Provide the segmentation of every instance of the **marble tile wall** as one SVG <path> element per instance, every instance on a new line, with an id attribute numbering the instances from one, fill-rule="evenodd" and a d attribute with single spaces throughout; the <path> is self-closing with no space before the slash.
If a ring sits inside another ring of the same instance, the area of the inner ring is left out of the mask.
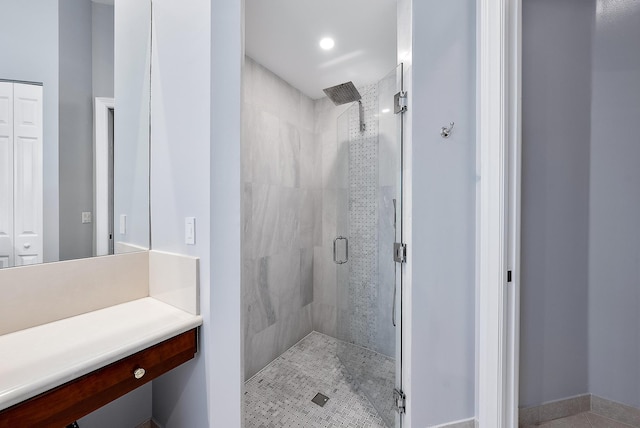
<path id="1" fill-rule="evenodd" d="M 338 130 L 338 124 L 344 124 L 338 121 L 338 117 L 348 110 L 349 105 L 335 106 L 327 97 L 314 101 L 314 118 L 316 146 L 320 149 L 322 206 L 322 233 L 320 243 L 314 247 L 314 270 L 313 291 L 314 299 L 312 304 L 313 324 L 315 330 L 337 338 L 337 275 L 344 276 L 347 265 L 338 266 L 333 261 L 333 240 L 339 235 L 348 236 L 348 223 L 344 212 L 339 212 L 338 207 L 348 206 L 348 139 L 339 139 L 338 134 L 345 135 L 344 130 Z"/>
<path id="2" fill-rule="evenodd" d="M 243 136 L 242 140 L 243 218 L 243 276 L 242 280 L 244 315 L 245 379 L 250 377 L 312 330 L 351 341 L 392 357 L 396 340 L 390 322 L 394 273 L 387 241 L 393 242 L 393 208 L 394 188 L 382 168 L 378 174 L 379 148 L 386 157 L 388 148 L 378 136 L 376 84 L 360 90 L 364 97 L 368 131 L 362 136 L 357 129 L 358 124 L 357 107 L 348 112 L 349 105 L 335 106 L 327 97 L 313 101 L 252 59 L 245 57 L 243 86 Z M 333 240 L 340 235 L 350 237 L 350 263 L 338 266 L 333 261 Z M 338 321 L 342 317 L 344 332 L 338 332 Z"/>
<path id="3" fill-rule="evenodd" d="M 245 379 L 250 377 L 313 330 L 312 314 L 315 247 L 322 245 L 322 182 L 321 151 L 314 136 L 314 102 L 299 91 L 250 58 L 245 57 L 243 89 L 242 183 L 243 189 L 242 213 L 243 217 L 242 257 L 243 263 L 242 285 L 244 318 Z"/>

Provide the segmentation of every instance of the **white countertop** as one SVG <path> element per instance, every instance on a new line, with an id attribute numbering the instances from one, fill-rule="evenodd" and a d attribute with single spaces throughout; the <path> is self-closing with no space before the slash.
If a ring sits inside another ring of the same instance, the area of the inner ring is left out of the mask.
<path id="1" fill-rule="evenodd" d="M 140 351 L 203 324 L 202 317 L 191 314 L 150 297 L 136 300 L 0 336 L 0 410 L 4 409 Z"/>

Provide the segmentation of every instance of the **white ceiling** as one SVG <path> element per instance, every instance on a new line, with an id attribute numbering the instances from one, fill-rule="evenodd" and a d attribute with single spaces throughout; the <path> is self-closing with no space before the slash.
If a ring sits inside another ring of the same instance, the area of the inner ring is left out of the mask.
<path id="1" fill-rule="evenodd" d="M 324 97 L 322 89 L 352 80 L 357 87 L 375 82 L 386 75 L 396 64 L 396 0 L 245 0 L 245 40 L 246 54 L 313 99 Z M 318 43 L 322 37 L 333 37 L 336 46 L 330 51 L 321 50 Z"/>

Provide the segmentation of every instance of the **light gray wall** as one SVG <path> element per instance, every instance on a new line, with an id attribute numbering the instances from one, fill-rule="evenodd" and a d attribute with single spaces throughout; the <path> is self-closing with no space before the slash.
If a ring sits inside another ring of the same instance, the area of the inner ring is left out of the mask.
<path id="1" fill-rule="evenodd" d="M 587 325 L 588 279 L 589 162 L 591 86 L 591 46 L 594 2 L 581 0 L 524 0 L 523 4 L 522 193 L 520 407 L 526 407 L 588 392 L 588 344 Z"/>
<path id="2" fill-rule="evenodd" d="M 115 99 L 114 146 L 114 199 L 115 243 L 121 242 L 149 248 L 149 120 L 150 78 L 149 72 L 151 45 L 150 21 L 151 17 L 151 2 L 147 0 L 130 2 L 122 0 L 115 3 L 115 21 L 114 91 Z M 122 213 L 127 216 L 126 234 L 120 234 L 119 220 Z"/>
<path id="3" fill-rule="evenodd" d="M 591 126 L 589 256 L 589 392 L 602 397 L 640 408 L 640 228 L 638 224 L 640 217 L 640 75 L 640 2 L 632 0 L 597 0 L 595 33 L 593 41 L 593 58 Z"/>
<path id="4" fill-rule="evenodd" d="M 240 68 L 225 83 L 231 85 L 235 76 L 237 93 L 229 97 L 218 91 L 212 94 L 211 35 L 214 2 L 198 0 L 186 4 L 179 0 L 154 0 L 153 10 L 152 95 L 152 165 L 151 169 L 153 248 L 200 257 L 200 308 L 204 323 L 200 333 L 199 352 L 194 360 L 153 381 L 153 413 L 156 420 L 165 428 L 241 426 L 239 412 L 235 420 L 233 407 L 228 401 L 240 403 L 240 386 L 242 381 L 240 343 L 241 339 L 240 316 L 240 137 Z M 235 138 L 212 138 L 212 104 L 215 100 L 223 100 L 231 112 L 223 113 L 230 126 L 236 125 L 238 134 Z M 237 268 L 232 279 L 221 278 L 225 268 L 213 269 L 212 252 L 215 244 L 225 253 L 220 256 L 220 263 Z M 184 219 L 187 215 L 196 217 L 196 238 L 194 246 L 184 245 Z M 222 194 L 212 195 L 214 171 L 224 175 L 218 184 L 234 191 L 235 200 Z M 230 243 L 213 236 L 215 224 L 237 232 L 236 241 Z M 235 148 L 237 155 L 220 159 L 222 165 L 212 165 L 213 150 L 222 148 Z M 230 220 L 218 214 L 226 209 L 232 210 L 235 216 Z M 220 58 L 228 67 L 230 59 L 220 52 Z M 220 391 L 227 399 L 217 400 L 215 391 Z M 238 66 L 240 59 L 240 47 L 236 45 Z M 236 114 L 238 122 L 228 120 Z M 219 360 L 232 357 L 232 362 Z M 216 74 L 217 78 L 230 76 Z"/>
<path id="5" fill-rule="evenodd" d="M 411 163 L 405 166 L 411 171 L 411 244 L 408 248 L 412 293 L 410 305 L 411 323 L 410 373 L 411 379 L 410 402 L 411 426 L 421 427 L 474 417 L 475 351 L 475 209 L 476 175 L 475 108 L 476 2 L 471 0 L 429 1 L 418 0 L 413 2 L 412 83 L 409 94 L 411 105 Z M 452 121 L 456 123 L 453 135 L 446 141 L 439 136 L 440 128 Z"/>
<path id="6" fill-rule="evenodd" d="M 115 400 L 77 421 L 81 428 L 112 428 L 116 427 L 129 428 L 136 427 L 150 419 L 150 411 L 152 403 L 152 384 L 148 383 Z"/>
<path id="7" fill-rule="evenodd" d="M 64 0 L 59 2 L 59 154 L 60 174 L 59 178 L 60 194 L 60 260 L 65 260 L 89 257 L 93 254 L 93 223 L 82 224 L 81 215 L 83 211 L 93 212 L 93 118 L 92 95 L 92 5 L 91 0 Z"/>
<path id="8" fill-rule="evenodd" d="M 114 97 L 114 6 L 97 3 L 92 2 L 92 79 L 93 97 Z"/>
<path id="9" fill-rule="evenodd" d="M 242 277 L 244 325 L 245 379 L 249 378 L 313 330 L 312 313 L 314 266 L 314 247 L 321 245 L 322 231 L 322 196 L 319 158 L 313 159 L 314 143 L 314 112 L 312 100 L 249 57 L 245 57 L 243 72 L 243 136 L 242 140 L 243 226 L 243 273 Z"/>
<path id="10" fill-rule="evenodd" d="M 59 127 L 58 120 L 58 1 L 46 0 L 35 0 L 27 2 L 19 0 L 0 0 L 0 37 L 1 43 L 0 79 L 32 81 L 43 83 L 44 112 L 43 121 L 44 126 L 43 137 L 43 170 L 44 222 L 43 226 L 44 248 L 44 262 L 57 261 L 59 257 L 59 236 L 58 131 Z"/>
<path id="11" fill-rule="evenodd" d="M 197 0 L 185 5 L 181 0 L 154 0 L 153 98 L 152 205 L 153 247 L 200 256 L 200 307 L 204 322 L 199 341 L 200 351 L 195 360 L 154 381 L 154 417 L 167 428 L 178 427 L 241 427 L 243 378 L 241 313 L 241 178 L 240 174 L 241 124 L 241 65 L 243 60 L 242 31 L 242 3 L 235 0 Z M 184 246 L 184 218 L 188 215 L 196 217 L 196 246 Z"/>
<path id="12" fill-rule="evenodd" d="M 242 427 L 243 390 L 242 375 L 242 329 L 240 281 L 241 273 L 241 227 L 240 223 L 241 205 L 240 143 L 241 139 L 241 68 L 244 55 L 244 26 L 243 15 L 244 1 L 230 0 L 211 0 L 209 26 L 211 30 L 210 71 L 208 75 L 211 83 L 210 113 L 211 123 L 211 155 L 210 160 L 211 182 L 210 196 L 211 218 L 211 291 L 210 296 L 211 312 L 211 330 L 209 339 L 212 347 L 218 347 L 220 343 L 225 343 L 225 349 L 211 354 L 209 372 L 209 410 L 212 417 L 211 427 Z M 224 389 L 216 386 L 224 384 Z"/>
<path id="13" fill-rule="evenodd" d="M 154 381 L 154 417 L 167 428 L 198 427 L 241 427 L 243 378 L 241 312 L 241 177 L 240 173 L 241 129 L 241 65 L 243 60 L 242 3 L 235 0 L 197 0 L 185 5 L 181 0 L 154 0 L 153 98 L 152 205 L 153 247 L 200 256 L 200 309 L 204 320 L 199 343 L 200 351 L 195 360 Z M 184 246 L 184 219 L 186 215 L 196 217 L 196 246 Z"/>

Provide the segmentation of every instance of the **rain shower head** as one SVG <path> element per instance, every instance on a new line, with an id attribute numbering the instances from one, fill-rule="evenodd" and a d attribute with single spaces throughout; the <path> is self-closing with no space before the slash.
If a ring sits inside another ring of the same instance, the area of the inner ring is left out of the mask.
<path id="1" fill-rule="evenodd" d="M 364 117 L 364 107 L 362 103 L 360 94 L 352 82 L 350 81 L 329 88 L 323 89 L 324 92 L 333 103 L 337 106 L 348 103 L 358 101 L 359 105 L 359 111 L 360 131 L 364 132 L 366 128 Z"/>
<path id="2" fill-rule="evenodd" d="M 336 106 L 361 100 L 361 95 L 351 81 L 328 88 L 322 90 L 328 97 Z"/>

